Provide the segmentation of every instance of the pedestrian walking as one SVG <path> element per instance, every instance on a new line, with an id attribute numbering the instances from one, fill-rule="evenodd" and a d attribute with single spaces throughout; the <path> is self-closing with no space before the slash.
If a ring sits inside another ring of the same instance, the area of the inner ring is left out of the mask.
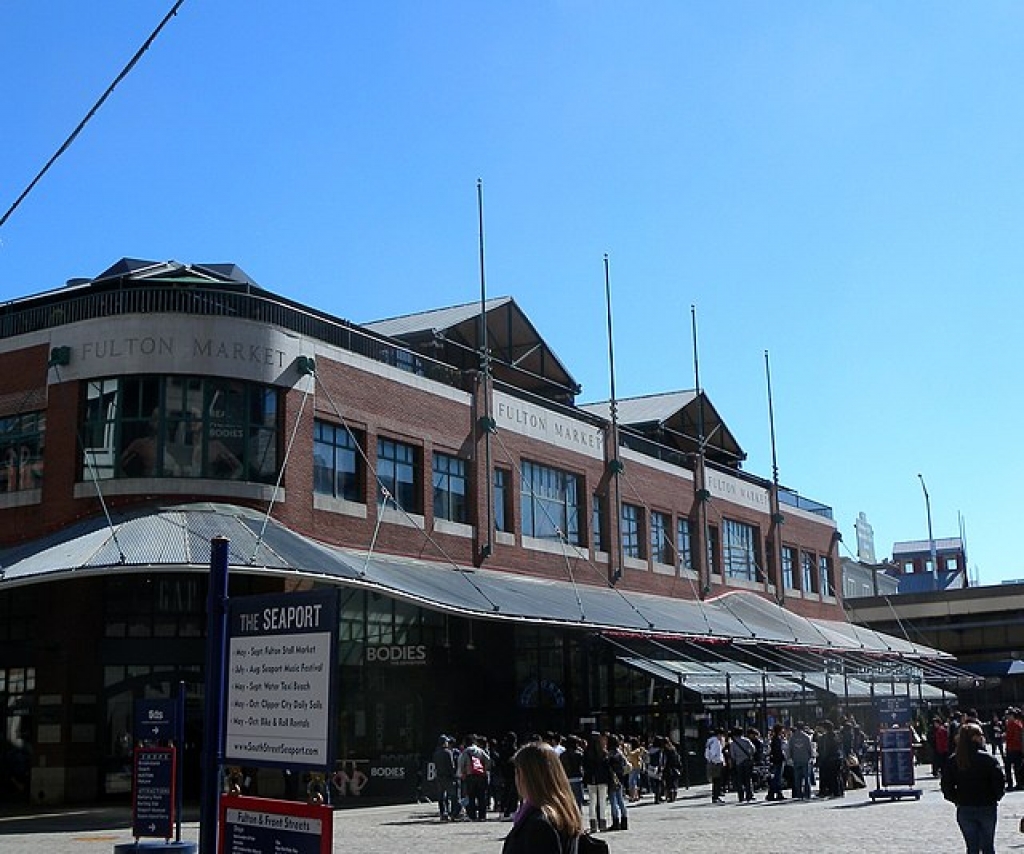
<path id="1" fill-rule="evenodd" d="M 515 783 L 522 799 L 521 805 L 514 816 L 512 828 L 503 843 L 502 854 L 559 854 L 570 849 L 571 842 L 583 833 L 582 816 L 557 753 L 551 746 L 539 741 L 526 744 L 515 753 Z"/>
<path id="2" fill-rule="evenodd" d="M 961 725 L 954 754 L 943 769 L 941 788 L 944 798 L 957 805 L 957 821 L 964 839 L 967 854 L 995 854 L 994 840 L 997 821 L 997 805 L 1003 796 L 1006 782 L 997 760 L 985 750 L 985 739 L 981 727 L 975 723 L 966 723 Z"/>

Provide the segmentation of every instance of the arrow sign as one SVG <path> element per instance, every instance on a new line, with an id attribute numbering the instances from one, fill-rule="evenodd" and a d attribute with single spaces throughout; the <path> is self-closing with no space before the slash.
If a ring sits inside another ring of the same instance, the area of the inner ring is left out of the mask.
<path id="1" fill-rule="evenodd" d="M 134 704 L 134 732 L 136 741 L 170 741 L 174 739 L 176 718 L 176 704 L 174 700 L 166 699 L 155 700 L 147 699 L 145 700 L 136 700 Z"/>

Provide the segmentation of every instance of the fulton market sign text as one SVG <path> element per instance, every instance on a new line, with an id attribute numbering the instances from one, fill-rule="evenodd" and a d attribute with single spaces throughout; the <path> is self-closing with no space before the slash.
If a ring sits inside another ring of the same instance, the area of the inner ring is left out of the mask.
<path id="1" fill-rule="evenodd" d="M 158 322 L 144 315 L 119 318 L 118 323 L 87 322 L 63 329 L 61 341 L 54 337 L 52 346 L 67 346 L 71 352 L 70 364 L 61 373 L 62 379 L 86 379 L 102 375 L 169 372 L 229 376 L 258 382 L 291 384 L 296 376 L 293 365 L 301 350 L 299 338 L 268 326 L 230 318 L 161 317 Z"/>
<path id="2" fill-rule="evenodd" d="M 603 432 L 598 428 L 529 404 L 497 391 L 494 395 L 494 417 L 499 430 L 504 429 L 570 450 L 576 451 L 598 459 L 603 459 Z"/>
<path id="3" fill-rule="evenodd" d="M 78 355 L 83 361 L 113 359 L 124 357 L 161 355 L 173 357 L 177 354 L 192 358 L 210 358 L 233 362 L 244 362 L 281 368 L 286 364 L 286 353 L 282 350 L 239 341 L 226 341 L 209 338 L 202 339 L 194 337 L 189 341 L 179 341 L 174 338 L 162 336 L 111 338 L 84 342 Z"/>

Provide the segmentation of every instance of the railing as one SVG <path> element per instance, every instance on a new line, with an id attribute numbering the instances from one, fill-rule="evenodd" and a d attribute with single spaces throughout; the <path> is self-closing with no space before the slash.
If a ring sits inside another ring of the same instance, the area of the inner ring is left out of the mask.
<path id="1" fill-rule="evenodd" d="M 303 310 L 257 294 L 211 288 L 146 286 L 103 291 L 49 300 L 43 304 L 31 306 L 9 304 L 0 308 L 0 339 L 93 319 L 135 314 L 179 314 L 233 317 L 277 326 L 424 377 L 452 386 L 461 387 L 461 374 L 457 369 L 419 354 L 343 321 Z"/>
<path id="2" fill-rule="evenodd" d="M 834 518 L 832 508 L 819 502 L 806 498 L 791 490 L 779 488 L 779 503 L 794 507 L 831 520 Z"/>

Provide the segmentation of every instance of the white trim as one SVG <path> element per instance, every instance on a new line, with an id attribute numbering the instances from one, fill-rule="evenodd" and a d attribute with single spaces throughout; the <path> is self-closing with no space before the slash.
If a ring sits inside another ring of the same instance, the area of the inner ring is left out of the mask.
<path id="1" fill-rule="evenodd" d="M 527 550 L 560 555 L 566 552 L 571 556 L 584 560 L 588 559 L 589 551 L 586 547 L 564 544 L 558 541 L 522 536 L 522 547 Z"/>
<path id="2" fill-rule="evenodd" d="M 316 510 L 363 519 L 367 518 L 367 508 L 366 504 L 345 499 L 313 492 L 313 505 Z"/>
<path id="3" fill-rule="evenodd" d="M 273 485 L 258 484 L 246 481 L 237 481 L 190 478 L 123 478 L 98 481 L 103 497 L 117 495 L 131 495 L 198 496 L 224 498 L 241 498 L 259 501 L 273 501 L 278 505 L 286 502 L 286 490 L 282 488 L 275 493 Z M 96 497 L 97 489 L 93 480 L 75 483 L 73 495 L 75 499 Z"/>
<path id="4" fill-rule="evenodd" d="M 465 523 L 455 522 L 445 519 L 435 518 L 433 524 L 434 531 L 437 533 L 442 533 L 454 536 L 466 538 L 472 538 L 474 531 L 474 526 Z"/>

